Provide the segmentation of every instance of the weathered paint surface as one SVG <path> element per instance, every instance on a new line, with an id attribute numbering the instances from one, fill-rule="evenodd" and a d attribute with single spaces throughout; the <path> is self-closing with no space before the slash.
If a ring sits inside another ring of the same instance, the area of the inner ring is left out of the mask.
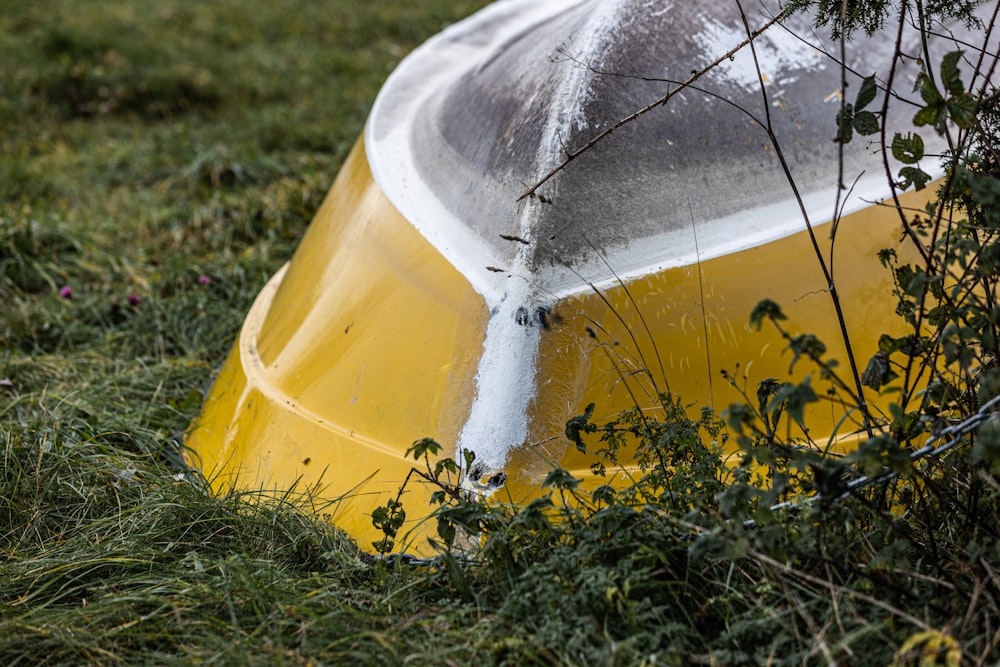
<path id="1" fill-rule="evenodd" d="M 520 502 L 533 495 L 552 464 L 585 474 L 592 459 L 576 451 L 563 436 L 564 421 L 594 401 L 601 417 L 632 406 L 651 407 L 657 391 L 670 390 L 694 406 L 724 407 L 738 396 L 719 374 L 723 369 L 752 390 L 761 378 L 800 379 L 810 370 L 803 361 L 792 371 L 775 332 L 750 330 L 747 315 L 762 297 L 782 303 L 793 331 L 819 334 L 834 356 L 843 356 L 833 312 L 804 227 L 804 216 L 770 142 L 750 114 L 763 122 L 766 110 L 745 50 L 658 109 L 612 135 L 541 188 L 538 197 L 517 202 L 524 188 L 611 123 L 649 102 L 735 46 L 743 30 L 735 2 L 670 4 L 643 0 L 506 0 L 449 29 L 414 52 L 392 75 L 375 104 L 362 142 L 351 155 L 295 256 L 260 295 L 187 443 L 215 486 L 298 487 L 338 501 L 328 512 L 366 546 L 376 538 L 370 511 L 395 496 L 414 463 L 403 454 L 415 438 L 434 436 L 454 454 L 470 448 L 480 464 L 471 485 Z M 758 49 L 772 123 L 826 254 L 835 199 L 837 151 L 832 141 L 840 74 L 822 53 L 829 46 L 818 41 L 808 46 L 778 31 L 761 36 Z M 834 267 L 856 354 L 866 360 L 886 325 L 890 278 L 874 255 L 899 241 L 895 210 L 870 205 L 883 196 L 880 157 L 857 139 L 845 152 L 845 181 L 855 185 L 844 202 Z M 415 534 L 428 530 L 420 524 L 431 488 L 413 483 L 405 498 Z M 811 420 L 818 441 L 833 433 L 844 414 L 824 403 Z M 870 60 L 854 64 L 862 74 L 881 67 L 887 49 L 878 44 L 859 46 Z M 752 29 L 767 18 L 753 13 Z"/>
<path id="2" fill-rule="evenodd" d="M 880 158 L 860 139 L 844 149 L 845 178 L 854 187 L 837 202 L 838 147 L 832 140 L 838 106 L 828 98 L 841 84 L 840 67 L 827 55 L 835 45 L 810 29 L 806 15 L 772 27 L 755 40 L 756 57 L 746 46 L 666 104 L 608 137 L 539 189 L 539 197 L 517 200 L 526 187 L 561 163 L 569 149 L 583 146 L 599 131 L 663 95 L 695 71 L 710 65 L 747 38 L 737 2 L 662 4 L 639 0 L 566 0 L 543 2 L 513 0 L 496 4 L 432 40 L 412 54 L 390 78 L 374 106 L 366 131 L 375 178 L 391 201 L 481 293 L 492 313 L 477 374 L 475 400 L 455 450 L 472 449 L 487 469 L 503 468 L 512 450 L 526 443 L 538 369 L 539 334 L 517 314 L 549 308 L 564 298 L 753 248 L 804 230 L 807 218 L 818 227 L 832 219 L 838 202 L 844 214 L 860 210 L 888 194 Z M 893 45 L 869 41 L 854 47 L 865 55 L 864 72 L 887 65 Z M 756 3 L 747 18 L 751 31 L 765 24 L 779 5 Z M 770 123 L 793 172 L 794 190 L 763 125 Z M 757 64 L 768 96 L 767 109 L 760 92 Z M 856 91 L 861 78 L 849 73 L 849 86 Z"/>
<path id="3" fill-rule="evenodd" d="M 474 391 L 472 380 L 488 315 L 483 302 L 459 273 L 393 208 L 372 180 L 363 148 L 360 142 L 349 158 L 291 262 L 271 279 L 256 301 L 202 411 L 187 438 L 193 460 L 218 489 L 237 487 L 285 489 L 293 486 L 322 500 L 341 499 L 323 512 L 361 539 L 376 539 L 370 517 L 373 508 L 395 494 L 415 462 L 404 457 L 405 450 L 417 436 L 457 432 L 467 414 Z M 430 491 L 415 484 L 408 498 L 424 507 Z"/>

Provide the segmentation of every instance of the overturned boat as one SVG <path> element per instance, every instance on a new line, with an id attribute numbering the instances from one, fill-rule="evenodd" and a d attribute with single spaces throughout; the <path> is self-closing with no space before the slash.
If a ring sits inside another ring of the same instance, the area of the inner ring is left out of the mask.
<path id="1" fill-rule="evenodd" d="M 536 495 L 547 472 L 556 464 L 584 477 L 594 460 L 567 441 L 564 422 L 594 403 L 596 421 L 633 406 L 654 409 L 662 392 L 720 412 L 763 379 L 798 380 L 816 369 L 803 360 L 793 368 L 778 332 L 749 326 L 749 311 L 765 297 L 783 306 L 789 331 L 813 333 L 827 344 L 830 358 L 846 357 L 841 329 L 829 295 L 830 277 L 835 278 L 854 355 L 862 363 L 874 353 L 893 305 L 892 276 L 875 257 L 880 249 L 900 246 L 899 213 L 879 203 L 890 194 L 882 153 L 862 136 L 845 145 L 833 141 L 845 77 L 851 102 L 865 76 L 887 69 L 894 45 L 866 41 L 843 71 L 833 56 L 838 44 L 810 29 L 808 15 L 776 21 L 777 3 L 749 4 L 745 16 L 736 1 L 703 4 L 616 0 L 510 0 L 497 2 L 425 43 L 402 62 L 383 87 L 360 139 L 292 259 L 263 288 L 187 439 L 192 458 L 215 487 L 300 488 L 332 500 L 331 518 L 367 546 L 382 535 L 371 524 L 372 509 L 395 497 L 415 462 L 404 454 L 415 438 L 434 437 L 458 461 L 463 449 L 476 455 L 463 484 L 516 502 Z M 855 428 L 860 417 L 833 402 L 814 406 L 809 437 L 822 444 Z M 410 481 L 404 499 L 410 528 L 426 516 L 431 486 Z M 916 77 L 915 63 L 901 63 L 896 77 Z M 885 119 L 906 127 L 912 110 Z M 901 204 L 921 206 L 912 193 Z"/>

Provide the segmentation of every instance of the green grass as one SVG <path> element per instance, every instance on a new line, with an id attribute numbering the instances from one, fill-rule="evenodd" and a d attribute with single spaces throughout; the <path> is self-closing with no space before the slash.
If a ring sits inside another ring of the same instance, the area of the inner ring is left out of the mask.
<path id="1" fill-rule="evenodd" d="M 997 194 L 996 160 L 983 159 L 958 195 L 976 224 L 947 227 L 929 214 L 913 224 L 939 239 L 938 274 L 902 285 L 901 313 L 928 315 L 913 339 L 890 340 L 886 355 L 900 372 L 906 350 L 944 350 L 937 364 L 957 371 L 931 393 L 907 384 L 924 412 L 899 410 L 849 461 L 827 459 L 776 436 L 771 425 L 804 388 L 776 385 L 726 414 L 691 418 L 677 401 L 665 396 L 662 418 L 627 412 L 608 425 L 573 419 L 576 444 L 613 456 L 619 447 L 636 447 L 646 471 L 631 488 L 582 494 L 565 471 L 554 471 L 544 497 L 524 508 L 452 500 L 439 511 L 442 541 L 457 529 L 486 535 L 474 560 L 451 548 L 429 566 L 411 567 L 373 557 L 324 520 L 324 506 L 295 490 L 280 498 L 249 491 L 214 497 L 177 464 L 182 437 L 260 286 L 290 255 L 357 136 L 380 84 L 405 52 L 486 0 L 234 2 L 54 0 L 6 4 L 0 14 L 0 656 L 6 664 L 432 665 L 835 664 L 948 664 L 948 651 L 960 647 L 962 664 L 995 664 L 1000 658 L 1000 483 L 1000 431 L 994 423 L 969 432 L 946 457 L 909 467 L 907 449 L 937 427 L 966 418 L 1000 389 L 995 333 L 1000 310 L 976 296 L 996 293 L 996 272 L 979 263 L 1000 255 L 990 197 Z M 839 487 L 851 462 L 878 474 L 887 463 L 903 476 L 854 493 L 848 501 L 773 513 L 770 503 Z M 971 287 L 929 314 L 945 273 Z M 994 156 L 998 111 L 993 106 L 975 149 Z M 744 462 L 723 461 L 715 445 L 728 439 L 743 447 Z M 760 323 L 775 325 L 778 305 L 770 303 Z"/>
<path id="2" fill-rule="evenodd" d="M 458 611 L 419 604 L 395 589 L 397 577 L 312 513 L 310 500 L 290 496 L 277 504 L 251 493 L 213 498 L 172 467 L 184 432 L 260 286 L 290 255 L 362 127 L 371 102 L 393 65 L 417 44 L 484 2 L 240 2 L 133 1 L 67 2 L 7 3 L 0 16 L 0 384 L 0 654 L 8 664 L 306 664 L 312 662 L 391 664 L 435 647 L 438 626 L 460 628 Z M 464 643 L 425 660 L 469 653 Z"/>

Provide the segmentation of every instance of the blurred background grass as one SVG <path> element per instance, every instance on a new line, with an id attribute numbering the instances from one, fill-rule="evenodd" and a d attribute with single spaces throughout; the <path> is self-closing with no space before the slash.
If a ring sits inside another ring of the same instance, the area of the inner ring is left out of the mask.
<path id="1" fill-rule="evenodd" d="M 544 498 L 516 513 L 493 504 L 457 503 L 448 516 L 495 527 L 479 561 L 462 561 L 449 554 L 425 568 L 373 559 L 321 518 L 324 508 L 302 493 L 273 499 L 251 491 L 212 497 L 174 465 L 183 435 L 260 286 L 288 258 L 359 133 L 377 89 L 398 60 L 427 37 L 484 4 L 486 0 L 290 0 L 286 2 L 163 0 L 0 0 L 0 660 L 7 665 L 125 664 L 306 665 L 320 664 L 427 665 L 884 664 L 906 652 L 895 664 L 994 664 L 998 647 L 997 482 L 956 450 L 944 472 L 931 472 L 919 510 L 891 516 L 868 501 L 768 521 L 759 532 L 728 521 L 693 546 L 675 531 L 691 526 L 685 493 L 677 506 L 603 500 L 588 514 L 547 509 Z M 692 485 L 712 512 L 715 485 Z M 725 503 L 743 506 L 737 495 L 754 489 L 737 483 Z M 997 428 L 977 442 L 997 450 Z"/>
<path id="2" fill-rule="evenodd" d="M 216 362 L 263 277 L 286 260 L 359 132 L 378 87 L 397 61 L 422 40 L 485 2 L 369 2 L 207 3 L 126 1 L 5 3 L 0 16 L 0 216 L 4 310 L 0 333 L 3 348 L 32 354 L 77 352 L 80 344 L 112 343 L 120 359 L 150 353 L 193 354 Z M 144 299 L 140 340 L 116 335 L 135 314 L 114 307 L 132 293 Z M 197 303 L 211 317 L 172 312 L 170 297 L 196 289 L 208 292 Z M 70 305 L 52 301 L 64 284 L 75 291 Z M 191 284 L 201 274 L 214 279 L 208 289 Z M 184 329 L 212 326 L 211 336 Z M 158 323 L 149 321 L 159 306 Z"/>
<path id="3" fill-rule="evenodd" d="M 330 1 L 41 0 L 29 3 L 0 1 L 0 542 L 0 654 L 7 664 L 150 664 L 204 662 L 224 664 L 392 663 L 430 649 L 435 627 L 458 612 L 436 611 L 411 590 L 399 600 L 391 570 L 374 566 L 333 528 L 297 513 L 309 500 L 290 495 L 279 503 L 263 503 L 252 493 L 212 499 L 169 465 L 252 300 L 269 275 L 288 259 L 357 136 L 380 85 L 397 62 L 427 37 L 485 4 L 485 0 Z M 454 649 L 436 649 L 429 662 L 470 645 L 467 636 Z"/>
<path id="4" fill-rule="evenodd" d="M 77 393 L 94 382 L 133 383 L 159 364 L 199 375 L 203 383 L 224 355 L 260 285 L 290 255 L 362 127 L 378 87 L 399 59 L 424 39 L 485 2 L 242 2 L 128 1 L 4 3 L 0 12 L 0 319 L 0 376 L 14 404 L 3 413 L 34 414 L 38 401 L 16 400 L 33 392 Z M 185 420 L 197 402 L 186 394 L 175 396 L 164 387 L 143 399 L 151 412 L 163 413 L 162 405 L 183 404 Z M 119 410 L 107 393 L 91 411 L 102 418 Z"/>

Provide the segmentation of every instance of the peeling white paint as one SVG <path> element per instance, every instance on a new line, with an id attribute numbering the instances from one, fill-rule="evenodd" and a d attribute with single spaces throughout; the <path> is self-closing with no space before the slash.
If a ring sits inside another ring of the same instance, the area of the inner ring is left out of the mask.
<path id="1" fill-rule="evenodd" d="M 573 269 L 547 268 L 544 276 L 533 275 L 529 265 L 530 247 L 498 250 L 452 212 L 422 177 L 418 164 L 435 156 L 414 155 L 413 132 L 420 114 L 432 107 L 435 96 L 521 34 L 526 26 L 543 22 L 582 4 L 585 0 L 502 0 L 425 43 L 406 59 L 388 80 L 374 105 L 364 135 L 373 177 L 393 204 L 446 259 L 466 277 L 491 310 L 476 376 L 476 395 L 455 447 L 475 451 L 479 465 L 491 470 L 504 467 L 511 449 L 521 446 L 529 435 L 528 412 L 536 390 L 535 368 L 542 330 L 518 320 L 520 308 L 530 313 L 557 298 L 592 289 L 580 275 L 601 287 L 756 246 L 801 230 L 804 225 L 796 202 L 788 195 L 766 206 L 746 207 L 737 214 L 698 222 L 699 255 L 691 241 L 691 228 L 681 228 L 605 248 L 603 260 L 577 263 Z M 557 85 L 535 93 L 550 103 L 539 146 L 520 147 L 526 158 L 534 154 L 539 176 L 559 164 L 566 156 L 561 134 L 571 127 L 588 128 L 584 112 L 607 45 L 631 20 L 621 10 L 629 0 L 604 0 L 592 4 L 584 26 L 564 46 L 571 55 L 590 60 L 569 68 Z M 768 87 L 784 91 L 786 85 L 827 67 L 825 55 L 777 26 L 754 41 Z M 701 31 L 694 37 L 700 49 L 695 58 L 702 65 L 707 65 L 746 39 L 744 28 L 706 17 Z M 747 90 L 756 90 L 760 82 L 751 52 L 745 47 L 731 60 L 724 60 L 712 76 Z M 518 237 L 531 241 L 541 205 L 537 200 L 527 200 L 509 214 L 492 212 L 490 229 L 516 229 Z M 843 210 L 849 214 L 884 195 L 885 177 L 872 173 L 857 183 Z M 832 218 L 833 193 L 828 189 L 806 195 L 804 202 L 814 226 Z M 658 16 L 669 10 L 672 3 L 650 0 L 643 5 Z M 558 195 L 559 178 L 545 184 L 546 197 Z M 693 102 L 699 94 L 679 92 L 677 103 Z M 616 269 L 619 275 L 608 279 L 605 262 Z M 501 273 L 487 270 L 490 266 L 505 269 Z M 510 134 L 506 144 L 516 151 Z"/>
<path id="2" fill-rule="evenodd" d="M 502 0 L 486 7 L 468 20 L 452 26 L 431 38 L 411 53 L 389 77 L 375 101 L 364 131 L 369 161 L 374 178 L 389 199 L 421 233 L 430 242 L 469 280 L 475 290 L 484 296 L 491 308 L 499 303 L 507 287 L 506 276 L 484 270 L 486 266 L 503 264 L 488 244 L 452 213 L 420 178 L 417 163 L 422 156 L 415 155 L 410 137 L 417 111 L 424 108 L 428 100 L 465 72 L 478 65 L 481 58 L 497 49 L 526 26 L 544 20 L 580 3 L 584 0 L 548 0 L 544 2 L 517 0 Z M 481 25 L 497 26 L 492 32 L 477 29 Z M 503 20 L 510 14 L 517 14 L 517 21 Z"/>
<path id="3" fill-rule="evenodd" d="M 540 338 L 540 328 L 518 323 L 518 310 L 531 300 L 530 289 L 524 281 L 513 282 L 514 289 L 497 306 L 488 322 L 485 340 L 476 378 L 477 393 L 468 418 L 460 435 L 457 449 L 459 453 L 466 449 L 475 452 L 477 464 L 489 470 L 496 470 L 505 466 L 510 449 L 520 445 L 526 440 L 528 433 L 527 411 L 534 395 L 536 362 Z"/>
<path id="4" fill-rule="evenodd" d="M 754 45 L 765 82 L 776 82 L 789 83 L 797 77 L 788 75 L 788 71 L 820 71 L 826 67 L 826 59 L 815 47 L 802 41 L 778 26 L 755 38 Z M 745 29 L 741 26 L 726 25 L 716 20 L 706 18 L 703 29 L 695 38 L 697 42 L 702 44 L 701 65 L 706 66 L 748 38 Z M 716 72 L 721 73 L 723 79 L 747 90 L 755 90 L 759 85 L 758 71 L 751 51 L 748 45 L 742 49 L 731 59 L 724 60 L 716 67 Z"/>
<path id="5" fill-rule="evenodd" d="M 465 449 L 474 451 L 480 466 L 495 470 L 505 466 L 511 450 L 524 444 L 528 435 L 528 409 L 536 391 L 535 371 L 541 330 L 530 322 L 518 322 L 518 310 L 526 312 L 528 319 L 542 303 L 552 301 L 548 293 L 540 300 L 537 288 L 521 278 L 513 278 L 513 288 L 495 308 L 488 325 L 476 379 L 477 391 L 468 420 L 461 433 L 457 448 L 459 454 Z M 598 54 L 587 66 L 575 66 L 553 94 L 564 103 L 551 105 L 537 160 L 540 174 L 559 164 L 565 158 L 559 131 L 571 124 L 584 129 L 587 121 L 582 113 L 591 93 L 591 83 L 601 64 L 596 58 L 606 50 L 601 47 L 621 28 L 621 5 L 628 0 L 607 0 L 589 19 L 581 34 L 583 39 L 572 46 L 584 54 Z M 532 201 L 522 208 L 517 235 L 531 241 L 540 206 Z M 510 272 L 515 276 L 528 276 L 528 246 L 521 246 Z"/>

